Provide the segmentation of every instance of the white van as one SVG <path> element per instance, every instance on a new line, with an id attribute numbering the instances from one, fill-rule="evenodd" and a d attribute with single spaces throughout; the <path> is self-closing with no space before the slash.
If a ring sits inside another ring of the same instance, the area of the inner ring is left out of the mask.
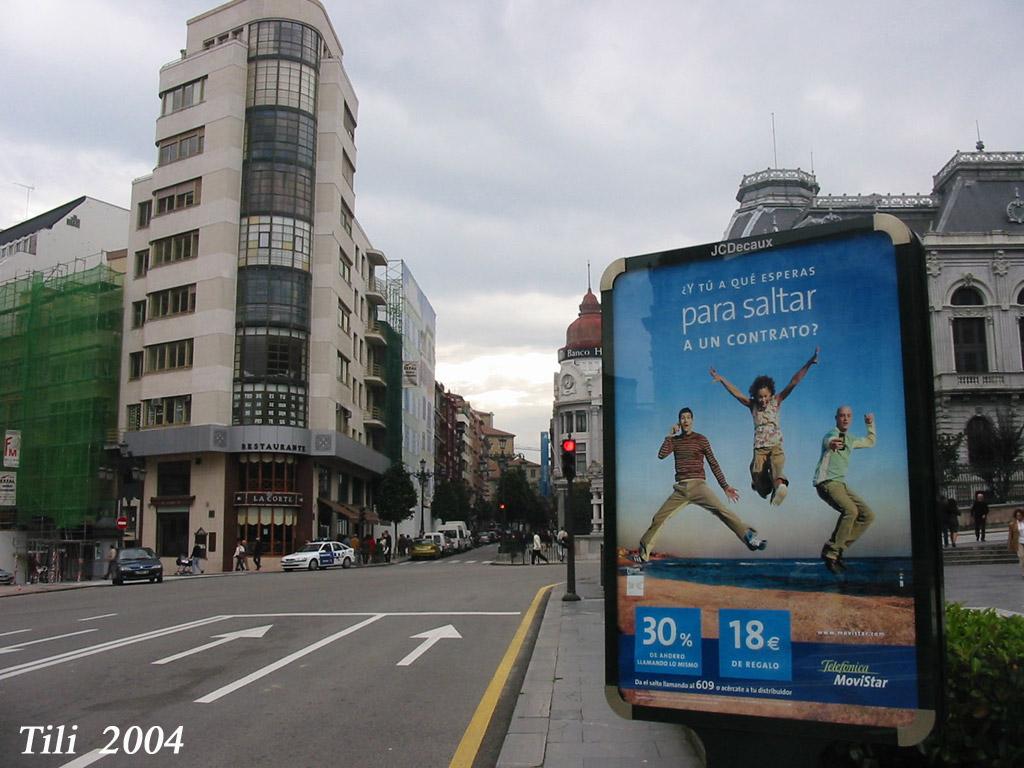
<path id="1" fill-rule="evenodd" d="M 469 550 L 472 546 L 468 530 L 463 521 L 449 521 L 444 524 L 437 526 L 436 532 L 441 533 L 452 543 L 455 550 L 460 552 Z"/>

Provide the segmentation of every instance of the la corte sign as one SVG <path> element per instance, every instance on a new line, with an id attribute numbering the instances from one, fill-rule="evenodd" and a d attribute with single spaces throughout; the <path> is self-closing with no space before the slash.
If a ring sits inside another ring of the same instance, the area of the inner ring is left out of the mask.
<path id="1" fill-rule="evenodd" d="M 302 494 L 296 493 L 259 491 L 257 492 L 235 492 L 234 497 L 234 504 L 238 506 L 264 505 L 283 506 L 301 506 L 303 499 Z"/>

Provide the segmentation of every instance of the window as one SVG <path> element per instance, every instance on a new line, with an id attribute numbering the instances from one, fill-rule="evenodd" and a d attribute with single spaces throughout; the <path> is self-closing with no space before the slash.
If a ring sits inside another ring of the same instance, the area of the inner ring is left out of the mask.
<path id="1" fill-rule="evenodd" d="M 201 189 L 201 179 L 197 178 L 177 185 L 159 190 L 153 193 L 156 200 L 156 216 L 164 215 L 180 209 L 199 205 Z"/>
<path id="2" fill-rule="evenodd" d="M 587 425 L 587 411 L 576 411 L 576 432 L 586 432 L 588 428 Z"/>
<path id="3" fill-rule="evenodd" d="M 157 496 L 186 496 L 190 494 L 190 483 L 191 461 L 186 460 L 182 461 L 162 461 L 157 464 Z"/>
<path id="4" fill-rule="evenodd" d="M 272 378 L 279 380 L 285 379 L 295 383 L 304 382 L 308 377 L 307 358 L 308 334 L 303 331 L 280 328 L 244 328 L 236 339 L 235 378 L 245 380 Z"/>
<path id="5" fill-rule="evenodd" d="M 233 420 L 235 424 L 271 424 L 304 427 L 306 423 L 306 406 L 307 396 L 305 386 L 262 382 L 242 383 L 236 382 L 234 386 L 233 399 Z"/>
<path id="6" fill-rule="evenodd" d="M 195 312 L 196 287 L 194 283 L 148 294 L 148 311 L 150 320 L 186 313 Z"/>
<path id="7" fill-rule="evenodd" d="M 137 431 L 140 429 L 141 417 L 141 407 L 139 403 L 127 405 L 127 431 Z"/>
<path id="8" fill-rule="evenodd" d="M 146 300 L 132 302 L 132 315 L 131 328 L 139 328 L 144 325 L 146 318 Z"/>
<path id="9" fill-rule="evenodd" d="M 587 453 L 586 444 L 577 442 L 576 445 L 576 474 L 578 477 L 586 475 L 587 469 Z"/>
<path id="10" fill-rule="evenodd" d="M 308 330 L 311 287 L 311 275 L 307 272 L 301 272 L 291 269 L 252 267 L 238 271 L 237 314 L 238 321 L 243 325 L 266 324 L 281 325 Z"/>
<path id="11" fill-rule="evenodd" d="M 313 116 L 291 110 L 262 107 L 249 112 L 246 121 L 245 148 L 243 155 L 246 160 L 262 162 L 278 162 L 312 167 L 315 161 L 316 139 L 316 124 Z"/>
<path id="12" fill-rule="evenodd" d="M 249 56 L 253 58 L 263 56 L 278 56 L 296 59 L 318 67 L 320 62 L 321 39 L 317 32 L 312 28 L 294 21 L 273 20 L 257 22 L 250 26 L 249 39 Z"/>
<path id="13" fill-rule="evenodd" d="M 202 154 L 204 149 L 204 126 L 191 131 L 173 136 L 158 142 L 158 165 L 162 166 L 197 155 Z"/>
<path id="14" fill-rule="evenodd" d="M 988 372 L 987 349 L 985 328 L 986 318 L 954 318 L 952 327 L 955 364 L 957 373 Z"/>
<path id="15" fill-rule="evenodd" d="M 191 407 L 191 394 L 178 396 L 151 399 L 142 401 L 144 419 L 143 426 L 152 427 L 178 425 L 190 423 Z"/>
<path id="16" fill-rule="evenodd" d="M 574 413 L 570 411 L 562 413 L 562 433 L 567 434 L 571 434 L 574 430 Z"/>
<path id="17" fill-rule="evenodd" d="M 349 385 L 350 375 L 350 361 L 339 351 L 337 354 L 337 366 L 336 377 L 338 381 L 347 386 Z"/>
<path id="18" fill-rule="evenodd" d="M 311 224 L 287 216 L 267 216 L 251 216 L 243 218 L 240 225 L 239 266 L 269 265 L 290 267 L 309 271 L 312 241 Z"/>
<path id="19" fill-rule="evenodd" d="M 152 200 L 147 200 L 138 203 L 137 229 L 144 229 L 149 227 L 150 222 L 152 215 Z"/>
<path id="20" fill-rule="evenodd" d="M 311 220 L 314 182 L 312 169 L 286 163 L 257 161 L 249 161 L 245 164 L 241 206 L 244 215 L 277 214 Z"/>
<path id="21" fill-rule="evenodd" d="M 135 252 L 135 262 L 134 277 L 139 278 L 144 277 L 148 271 L 149 263 L 149 248 Z"/>
<path id="22" fill-rule="evenodd" d="M 247 107 L 266 105 L 292 107 L 315 115 L 317 78 L 316 70 L 311 66 L 294 61 L 275 59 L 261 59 L 249 63 L 247 86 Z"/>
<path id="23" fill-rule="evenodd" d="M 151 245 L 152 256 L 150 267 L 154 268 L 167 264 L 192 259 L 198 257 L 198 250 L 199 234 L 198 229 L 153 241 Z"/>
<path id="24" fill-rule="evenodd" d="M 341 211 L 340 221 L 346 232 L 351 236 L 353 231 L 353 213 L 343 198 L 340 202 Z"/>
<path id="25" fill-rule="evenodd" d="M 982 294 L 978 289 L 968 286 L 961 286 L 954 291 L 951 298 L 951 304 L 955 306 L 976 305 L 984 305 L 984 300 Z"/>
<path id="26" fill-rule="evenodd" d="M 351 313 L 347 306 L 339 298 L 338 303 L 338 326 L 344 333 L 349 334 L 351 331 Z"/>
<path id="27" fill-rule="evenodd" d="M 349 187 L 354 188 L 354 181 L 355 167 L 346 150 L 343 150 L 342 174 Z"/>
<path id="28" fill-rule="evenodd" d="M 1022 366 L 1024 366 L 1024 317 L 1018 318 L 1018 330 L 1021 353 L 1021 358 Z M 1019 305 L 1024 305 L 1024 289 L 1019 293 L 1016 302 Z"/>
<path id="29" fill-rule="evenodd" d="M 163 557 L 175 557 L 192 552 L 189 543 L 189 512 L 164 509 L 158 509 L 156 517 L 156 541 L 157 555 Z"/>
<path id="30" fill-rule="evenodd" d="M 344 110 L 343 121 L 344 129 L 354 141 L 354 133 L 357 125 L 356 120 L 348 104 L 344 103 Z"/>
<path id="31" fill-rule="evenodd" d="M 339 249 L 339 274 L 348 285 L 351 285 L 352 281 L 352 264 L 343 251 Z"/>
<path id="32" fill-rule="evenodd" d="M 184 339 L 165 343 L 147 346 L 145 350 L 145 371 L 148 373 L 186 368 L 191 367 L 193 360 L 193 339 Z"/>
<path id="33" fill-rule="evenodd" d="M 129 353 L 129 379 L 137 379 L 141 377 L 143 373 L 143 351 Z"/>
<path id="34" fill-rule="evenodd" d="M 162 110 L 161 115 L 167 115 L 181 110 L 202 102 L 204 98 L 205 78 L 204 77 L 169 90 L 161 94 L 162 104 Z"/>

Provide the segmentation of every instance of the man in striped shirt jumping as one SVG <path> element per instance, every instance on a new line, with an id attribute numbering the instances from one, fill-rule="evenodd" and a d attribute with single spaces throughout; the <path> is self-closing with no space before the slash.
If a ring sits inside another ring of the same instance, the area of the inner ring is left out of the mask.
<path id="1" fill-rule="evenodd" d="M 656 512 L 648 529 L 641 538 L 639 548 L 633 560 L 642 564 L 648 562 L 654 542 L 663 524 L 679 510 L 691 503 L 704 508 L 720 519 L 752 551 L 765 549 L 767 542 L 759 537 L 756 530 L 747 525 L 716 496 L 705 481 L 704 464 L 706 460 L 719 484 L 731 502 L 739 501 L 739 493 L 729 485 L 706 437 L 693 431 L 694 415 L 689 407 L 679 410 L 678 420 L 664 440 L 658 453 L 658 458 L 663 459 L 673 453 L 675 464 L 675 481 L 672 493 Z"/>

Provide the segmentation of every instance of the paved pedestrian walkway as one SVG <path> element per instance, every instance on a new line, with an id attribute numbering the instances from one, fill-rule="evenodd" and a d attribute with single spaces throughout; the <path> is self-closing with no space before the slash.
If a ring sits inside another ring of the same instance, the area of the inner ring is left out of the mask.
<path id="1" fill-rule="evenodd" d="M 613 712 L 604 695 L 604 594 L 599 582 L 597 562 L 577 562 L 577 593 L 582 599 L 577 602 L 563 602 L 564 584 L 553 588 L 509 730 L 498 760 L 498 768 L 543 767 L 548 768 L 609 768 L 620 766 L 655 768 L 697 768 L 703 765 L 690 730 L 678 725 L 625 720 Z"/>

